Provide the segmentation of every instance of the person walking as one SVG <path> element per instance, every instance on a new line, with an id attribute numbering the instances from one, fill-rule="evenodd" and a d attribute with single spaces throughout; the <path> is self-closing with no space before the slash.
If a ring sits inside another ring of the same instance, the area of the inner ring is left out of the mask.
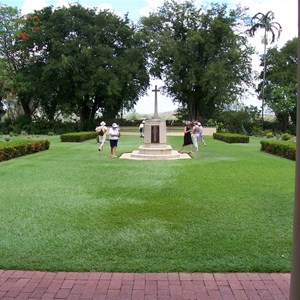
<path id="1" fill-rule="evenodd" d="M 201 141 L 203 142 L 206 147 L 207 145 L 203 138 L 203 127 L 201 123 L 202 122 L 198 122 L 198 125 L 200 129 L 199 135 L 198 142 Z"/>
<path id="2" fill-rule="evenodd" d="M 144 136 L 144 127 L 145 121 L 144 120 L 140 123 L 139 128 L 140 137 L 143 138 Z"/>
<path id="3" fill-rule="evenodd" d="M 101 151 L 103 150 L 104 144 L 106 140 L 106 137 L 108 129 L 106 126 L 106 124 L 103 120 L 100 124 L 100 126 L 95 129 L 96 131 L 99 135 L 98 142 L 99 140 L 99 149 L 97 150 Z"/>
<path id="4" fill-rule="evenodd" d="M 183 150 L 185 146 L 189 146 L 189 153 L 193 152 L 192 151 L 193 142 L 191 136 L 192 127 L 191 129 L 191 123 L 190 121 L 186 121 L 185 123 L 184 132 L 184 141 L 182 146 L 179 152 L 182 153 Z"/>
<path id="5" fill-rule="evenodd" d="M 118 144 L 118 140 L 120 135 L 119 130 L 119 128 L 117 124 L 115 123 L 114 122 L 109 130 L 111 152 L 111 156 L 114 158 L 117 158 L 116 151 Z"/>
<path id="6" fill-rule="evenodd" d="M 200 126 L 199 126 L 197 121 L 194 121 L 193 123 L 193 127 L 191 133 L 193 144 L 196 150 L 197 153 L 199 150 L 199 146 L 198 144 L 200 132 Z"/>

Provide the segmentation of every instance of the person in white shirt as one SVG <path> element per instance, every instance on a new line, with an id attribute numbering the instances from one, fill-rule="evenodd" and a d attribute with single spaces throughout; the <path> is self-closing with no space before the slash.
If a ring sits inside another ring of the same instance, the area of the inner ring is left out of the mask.
<path id="1" fill-rule="evenodd" d="M 106 140 L 106 136 L 108 129 L 106 126 L 106 124 L 103 120 L 100 124 L 100 126 L 95 129 L 96 131 L 99 135 L 99 149 L 97 150 L 101 151 L 103 150 L 104 144 Z"/>
<path id="2" fill-rule="evenodd" d="M 113 123 L 111 128 L 109 130 L 110 141 L 111 153 L 112 157 L 115 158 L 117 157 L 116 152 L 116 151 L 118 144 L 118 140 L 120 135 L 118 125 L 115 123 Z"/>
<path id="3" fill-rule="evenodd" d="M 144 120 L 140 123 L 139 127 L 140 137 L 144 137 L 144 127 L 145 121 Z"/>
<path id="4" fill-rule="evenodd" d="M 203 138 L 203 127 L 201 123 L 202 122 L 198 122 L 198 125 L 200 129 L 199 137 L 198 141 L 202 141 L 203 142 L 206 147 L 207 145 Z"/>
<path id="5" fill-rule="evenodd" d="M 199 126 L 197 121 L 195 122 L 193 122 L 193 127 L 191 133 L 193 143 L 196 150 L 197 153 L 199 151 L 198 144 L 200 132 L 200 126 Z"/>

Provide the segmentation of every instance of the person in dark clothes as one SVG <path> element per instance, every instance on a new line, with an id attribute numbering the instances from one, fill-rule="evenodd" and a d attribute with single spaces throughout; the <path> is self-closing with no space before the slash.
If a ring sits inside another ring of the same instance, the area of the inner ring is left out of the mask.
<path id="1" fill-rule="evenodd" d="M 189 146 L 189 153 L 193 152 L 192 151 L 193 142 L 192 139 L 191 134 L 192 128 L 190 120 L 185 122 L 184 133 L 184 141 L 182 146 L 179 152 L 182 153 L 183 150 L 185 146 Z"/>

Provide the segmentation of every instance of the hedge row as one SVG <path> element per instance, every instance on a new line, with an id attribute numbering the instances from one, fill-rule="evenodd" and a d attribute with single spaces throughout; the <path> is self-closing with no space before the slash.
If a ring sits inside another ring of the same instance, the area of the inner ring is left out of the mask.
<path id="1" fill-rule="evenodd" d="M 229 143 L 249 143 L 249 136 L 245 136 L 240 134 L 230 133 L 213 133 L 213 138 L 219 140 Z"/>
<path id="2" fill-rule="evenodd" d="M 261 142 L 260 140 L 261 147 L 261 151 L 265 151 L 265 152 L 279 156 L 284 157 L 291 160 L 296 160 L 296 143 L 288 141 L 278 141 L 262 140 Z"/>
<path id="3" fill-rule="evenodd" d="M 0 143 L 0 162 L 3 161 L 22 156 L 38 152 L 45 150 L 48 150 L 50 146 L 50 142 L 47 140 L 28 141 L 22 140 L 17 140 L 19 141 L 14 141 L 10 142 Z"/>
<path id="4" fill-rule="evenodd" d="M 94 130 L 94 132 L 76 132 L 63 134 L 60 136 L 61 142 L 81 142 L 87 140 L 94 139 L 98 136 L 98 132 L 97 134 Z"/>

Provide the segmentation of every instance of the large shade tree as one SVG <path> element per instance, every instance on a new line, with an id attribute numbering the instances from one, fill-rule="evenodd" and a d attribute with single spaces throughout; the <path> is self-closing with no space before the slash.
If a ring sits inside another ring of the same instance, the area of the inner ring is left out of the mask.
<path id="1" fill-rule="evenodd" d="M 96 111 L 100 110 L 105 117 L 114 117 L 123 108 L 131 109 L 138 99 L 146 90 L 149 84 L 149 79 L 146 67 L 146 57 L 142 48 L 135 28 L 127 17 L 122 18 L 108 11 L 98 11 L 94 9 L 86 9 L 79 5 L 73 5 L 67 8 L 60 8 L 55 10 L 51 7 L 47 7 L 28 16 L 24 28 L 25 37 L 22 41 L 22 51 L 32 58 L 30 62 L 20 70 L 19 75 L 22 80 L 35 82 L 35 88 L 32 92 L 49 118 L 53 119 L 58 110 L 69 114 L 74 113 L 80 117 L 82 123 L 88 122 L 94 118 Z"/>
<path id="2" fill-rule="evenodd" d="M 263 61 L 263 68 L 262 77 L 263 79 L 261 91 L 262 91 L 260 97 L 262 101 L 262 125 L 264 121 L 264 112 L 265 94 L 266 72 L 267 61 L 266 58 L 266 51 L 268 43 L 273 44 L 278 37 L 279 39 L 282 29 L 281 25 L 277 22 L 273 21 L 275 17 L 273 11 L 269 11 L 265 14 L 260 12 L 254 15 L 251 20 L 251 26 L 248 31 L 249 35 L 254 37 L 258 30 L 263 30 L 263 35 L 262 42 L 264 46 Z"/>
<path id="3" fill-rule="evenodd" d="M 211 118 L 216 111 L 237 100 L 251 82 L 251 56 L 253 49 L 249 46 L 246 36 L 242 31 L 243 19 L 245 15 L 245 10 L 239 7 L 229 10 L 226 5 L 211 4 L 211 7 L 198 9 L 192 1 L 181 3 L 172 0 L 166 2 L 155 12 L 140 20 L 140 29 L 144 34 L 151 60 L 150 74 L 165 81 L 165 90 L 175 101 L 188 110 L 190 119 Z"/>
<path id="4" fill-rule="evenodd" d="M 265 95 L 265 102 L 268 107 L 272 109 L 276 116 L 280 126 L 280 130 L 285 131 L 288 127 L 290 120 L 296 126 L 296 113 L 297 91 L 297 69 L 298 59 L 297 55 L 298 39 L 297 37 L 287 42 L 279 51 L 276 47 L 268 49 L 266 56 L 268 61 L 268 64 L 266 68 Z M 259 87 L 264 86 L 261 83 Z"/>
<path id="5" fill-rule="evenodd" d="M 17 96 L 17 84 L 16 75 L 18 71 L 26 61 L 19 50 L 19 40 L 20 29 L 22 26 L 22 21 L 20 13 L 17 8 L 1 5 L 0 8 L 0 109 L 3 113 L 4 106 L 8 109 L 8 113 L 14 107 L 18 97 L 24 109 L 28 112 L 31 110 L 26 100 Z"/>

